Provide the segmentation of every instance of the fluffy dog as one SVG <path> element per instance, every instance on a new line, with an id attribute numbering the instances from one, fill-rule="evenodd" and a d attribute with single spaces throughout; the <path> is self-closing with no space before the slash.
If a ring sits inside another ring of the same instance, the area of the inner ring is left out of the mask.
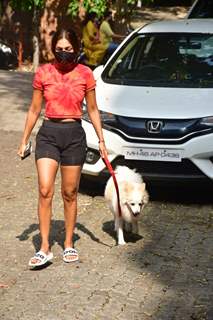
<path id="1" fill-rule="evenodd" d="M 119 217 L 117 196 L 116 191 L 112 177 L 110 177 L 106 184 L 104 196 L 108 204 L 110 209 L 114 216 L 115 229 L 117 232 L 118 244 L 123 245 L 126 243 L 124 239 L 123 232 L 124 227 L 126 231 L 130 231 L 132 229 L 132 233 L 138 233 L 138 221 L 140 217 L 142 211 L 144 207 L 148 202 L 149 198 L 148 193 L 146 190 L 146 186 L 140 174 L 129 168 L 125 166 L 118 166 L 115 170 L 116 179 L 118 183 L 120 199 L 121 217 Z"/>

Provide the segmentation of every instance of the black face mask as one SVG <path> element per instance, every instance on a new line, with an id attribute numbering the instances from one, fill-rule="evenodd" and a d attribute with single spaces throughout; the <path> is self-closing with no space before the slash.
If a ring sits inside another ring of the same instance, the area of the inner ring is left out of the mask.
<path id="1" fill-rule="evenodd" d="M 74 52 L 60 51 L 56 51 L 55 53 L 55 57 L 58 63 L 62 64 L 66 64 L 75 63 L 77 62 L 77 54 Z"/>

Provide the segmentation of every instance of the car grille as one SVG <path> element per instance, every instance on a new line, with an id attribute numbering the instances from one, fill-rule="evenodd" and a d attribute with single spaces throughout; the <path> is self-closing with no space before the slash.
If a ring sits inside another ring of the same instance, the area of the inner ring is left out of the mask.
<path id="1" fill-rule="evenodd" d="M 130 168 L 135 169 L 140 173 L 141 173 L 144 178 L 151 179 L 171 178 L 186 179 L 198 179 L 207 178 L 190 160 L 184 159 L 180 162 L 170 162 L 154 161 L 132 160 L 127 160 L 122 157 L 117 157 L 112 163 L 114 168 L 119 165 L 124 165 Z"/>
<path id="2" fill-rule="evenodd" d="M 120 136 L 125 140 L 129 142 L 137 143 L 158 144 L 180 144 L 185 142 L 197 136 L 208 134 L 213 132 L 213 129 L 200 124 L 199 119 L 181 119 L 177 120 L 169 119 L 158 119 L 156 120 L 152 119 L 134 118 L 128 117 L 118 116 L 116 117 L 117 121 L 114 123 L 107 126 L 105 128 L 114 132 Z M 161 125 L 159 131 L 150 132 L 148 129 L 148 123 L 153 122 L 159 122 Z"/>

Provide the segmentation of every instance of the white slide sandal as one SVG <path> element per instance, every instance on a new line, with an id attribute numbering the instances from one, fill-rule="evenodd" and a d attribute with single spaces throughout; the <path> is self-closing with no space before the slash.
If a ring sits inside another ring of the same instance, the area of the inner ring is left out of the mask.
<path id="1" fill-rule="evenodd" d="M 41 250 L 39 251 L 30 259 L 29 264 L 30 267 L 38 267 L 44 265 L 48 262 L 53 259 L 53 254 L 54 253 L 50 252 L 47 254 L 46 254 L 42 251 Z M 33 261 L 36 260 L 36 262 Z"/>

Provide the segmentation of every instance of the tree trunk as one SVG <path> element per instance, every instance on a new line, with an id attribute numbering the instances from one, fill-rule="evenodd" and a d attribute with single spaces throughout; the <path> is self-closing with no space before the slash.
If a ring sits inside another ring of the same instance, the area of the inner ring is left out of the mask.
<path id="1" fill-rule="evenodd" d="M 127 32 L 129 24 L 130 24 L 131 15 L 134 8 L 136 8 L 137 4 L 137 1 L 135 0 L 135 3 L 131 5 L 126 2 L 128 1 L 124 0 L 116 0 L 115 4 L 116 10 L 116 23 L 115 27 L 119 33 L 123 33 Z"/>
<path id="2" fill-rule="evenodd" d="M 33 53 L 33 71 L 35 72 L 37 68 L 39 65 L 39 57 L 40 53 L 39 46 L 39 40 L 37 35 L 33 35 L 33 50 L 34 48 Z"/>
<path id="3" fill-rule="evenodd" d="M 51 50 L 51 42 L 53 33 L 55 32 L 57 28 L 70 28 L 77 32 L 80 40 L 81 34 L 81 21 L 85 15 L 85 11 L 83 7 L 83 0 L 79 0 L 79 16 L 74 19 L 67 15 L 68 6 L 71 0 L 45 0 L 45 6 L 43 12 L 41 16 L 40 29 L 40 51 L 41 49 L 40 56 L 43 61 L 51 61 L 54 57 Z"/>
<path id="4" fill-rule="evenodd" d="M 38 11 L 36 7 L 37 6 L 34 6 L 33 17 L 33 22 L 32 20 L 33 26 L 33 33 L 32 37 L 33 47 L 33 71 L 35 72 L 37 68 L 39 65 L 40 48 L 39 47 L 39 31 L 40 21 Z"/>
<path id="5" fill-rule="evenodd" d="M 53 55 L 51 49 L 51 42 L 53 33 L 55 32 L 58 26 L 58 17 L 59 11 L 58 7 L 60 2 L 59 0 L 48 0 L 44 2 L 46 3 L 45 4 L 43 12 L 41 16 L 40 27 L 40 41 L 41 57 L 42 61 L 50 61 L 53 59 Z"/>

